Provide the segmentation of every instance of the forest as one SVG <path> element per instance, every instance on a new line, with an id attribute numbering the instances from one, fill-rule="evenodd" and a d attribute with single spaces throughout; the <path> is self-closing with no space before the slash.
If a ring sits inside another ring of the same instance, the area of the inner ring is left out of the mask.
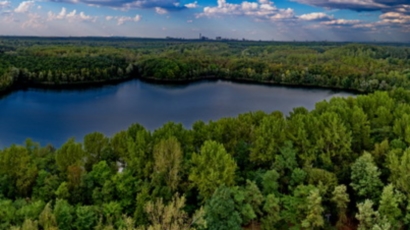
<path id="1" fill-rule="evenodd" d="M 276 111 L 269 114 L 256 111 L 208 122 L 198 121 L 189 129 L 178 123 L 168 122 L 158 129 L 151 131 L 136 123 L 110 137 L 98 132 L 88 134 L 82 140 L 68 139 L 59 149 L 51 145 L 41 146 L 28 138 L 24 144 L 10 146 L 0 150 L 0 229 L 29 230 L 75 229 L 170 230 L 184 229 L 189 230 L 281 229 L 302 230 L 324 229 L 393 230 L 410 229 L 410 92 L 407 84 L 410 78 L 410 49 L 392 45 L 320 43 L 283 44 L 256 42 L 226 42 L 137 41 L 121 40 L 111 44 L 105 40 L 65 40 L 26 38 L 20 40 L 0 39 L 0 67 L 3 71 L 3 90 L 15 84 L 43 84 L 52 85 L 122 79 L 138 77 L 146 79 L 170 81 L 194 80 L 208 77 L 303 86 L 333 87 L 367 93 L 353 97 L 339 98 L 318 102 L 312 111 L 299 107 L 287 114 Z M 108 75 L 93 75 L 106 70 Z M 40 72 L 47 76 L 40 79 Z"/>
<path id="2" fill-rule="evenodd" d="M 64 87 L 80 85 L 99 84 L 136 78 L 166 82 L 192 81 L 209 78 L 299 86 L 309 86 L 341 89 L 367 93 L 379 90 L 389 90 L 400 87 L 410 88 L 410 48 L 404 44 L 362 44 L 319 42 L 303 42 L 214 41 L 158 39 L 97 38 L 52 38 L 0 37 L 0 93 L 23 87 Z"/>

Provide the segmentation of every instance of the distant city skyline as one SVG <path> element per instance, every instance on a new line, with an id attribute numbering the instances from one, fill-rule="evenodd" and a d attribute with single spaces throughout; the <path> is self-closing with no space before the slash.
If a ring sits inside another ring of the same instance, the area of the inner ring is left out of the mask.
<path id="1" fill-rule="evenodd" d="M 367 41 L 410 42 L 410 1 L 406 0 L 281 0 L 275 1 L 265 0 L 249 1 L 233 0 L 32 0 L 28 1 L 14 0 L 0 0 L 0 35 L 47 36 L 113 36 L 161 38 L 170 37 L 199 39 L 199 34 L 214 39 L 218 37 L 236 39 L 288 41 Z"/>

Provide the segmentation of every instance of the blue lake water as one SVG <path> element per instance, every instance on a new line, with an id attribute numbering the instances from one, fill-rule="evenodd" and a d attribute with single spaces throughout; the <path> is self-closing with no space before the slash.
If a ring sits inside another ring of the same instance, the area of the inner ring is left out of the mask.
<path id="1" fill-rule="evenodd" d="M 323 89 L 296 88 L 255 84 L 247 84 L 224 81 L 204 81 L 181 85 L 165 85 L 148 83 L 138 80 L 133 80 L 119 84 L 79 90 L 58 90 L 32 89 L 16 91 L 0 99 L 0 149 L 13 144 L 22 144 L 27 137 L 43 145 L 50 144 L 58 147 L 71 137 L 75 137 L 77 141 L 81 141 L 86 134 L 97 131 L 110 136 L 115 133 L 126 129 L 133 123 L 139 123 L 151 130 L 158 128 L 168 121 L 179 122 L 189 129 L 196 120 L 210 121 L 225 117 L 236 116 L 241 113 L 260 110 L 267 112 L 278 110 L 286 114 L 295 107 L 303 106 L 308 109 L 313 109 L 316 102 L 336 96 L 348 96 L 353 94 Z"/>

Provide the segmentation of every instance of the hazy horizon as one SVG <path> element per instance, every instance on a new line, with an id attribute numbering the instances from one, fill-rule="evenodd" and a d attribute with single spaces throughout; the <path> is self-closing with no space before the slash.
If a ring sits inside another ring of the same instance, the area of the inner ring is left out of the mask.
<path id="1" fill-rule="evenodd" d="M 164 38 L 168 36 L 173 37 L 191 39 L 199 38 L 200 34 L 214 39 L 219 36 L 223 38 L 278 41 L 345 41 L 410 42 L 410 1 L 404 0 L 285 0 L 278 1 L 262 0 L 255 1 L 223 0 L 68 0 L 33 0 L 27 1 L 15 0 L 11 1 L 0 0 L 0 35 L 7 36 L 24 36 L 85 37 L 89 36 L 108 37 Z"/>

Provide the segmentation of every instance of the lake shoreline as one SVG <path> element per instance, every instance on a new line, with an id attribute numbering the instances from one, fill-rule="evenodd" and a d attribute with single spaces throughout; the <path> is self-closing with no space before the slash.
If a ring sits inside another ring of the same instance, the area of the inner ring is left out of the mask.
<path id="1" fill-rule="evenodd" d="M 210 75 L 198 78 L 186 79 L 160 79 L 152 77 L 140 77 L 142 76 L 135 77 L 119 78 L 106 80 L 66 83 L 57 84 L 53 83 L 29 83 L 25 82 L 21 83 L 15 83 L 10 87 L 0 91 L 0 100 L 13 92 L 20 90 L 26 90 L 31 88 L 36 89 L 61 90 L 79 90 L 86 89 L 103 87 L 111 85 L 115 85 L 137 79 L 149 83 L 167 85 L 186 85 L 197 82 L 206 81 L 216 81 L 220 80 L 225 81 L 229 81 L 235 83 L 248 84 L 272 86 L 280 86 L 293 88 L 310 89 L 326 89 L 338 92 L 347 92 L 357 94 L 366 94 L 369 92 L 362 91 L 355 89 L 348 89 L 339 87 L 329 86 L 310 85 L 302 84 L 280 83 L 272 81 L 260 81 L 252 79 L 224 78 Z"/>
<path id="2" fill-rule="evenodd" d="M 34 141 L 43 144 L 51 144 L 55 146 L 59 146 L 70 137 L 82 138 L 86 133 L 99 132 L 110 135 L 123 129 L 134 123 L 138 123 L 150 130 L 155 130 L 168 122 L 180 123 L 184 127 L 190 127 L 199 120 L 206 122 L 213 121 L 226 117 L 234 117 L 244 113 L 259 111 L 267 113 L 278 111 L 287 114 L 297 107 L 304 107 L 308 110 L 315 108 L 315 103 L 335 97 L 342 97 L 355 96 L 355 94 L 324 89 L 315 89 L 256 84 L 245 84 L 222 80 L 210 79 L 188 84 L 155 84 L 139 79 L 136 79 L 112 86 L 88 88 L 84 90 L 46 90 L 30 88 L 26 90 L 19 90 L 0 100 L 0 125 L 4 131 L 0 135 L 0 139 L 4 146 L 14 143 L 22 143 L 28 136 Z"/>

